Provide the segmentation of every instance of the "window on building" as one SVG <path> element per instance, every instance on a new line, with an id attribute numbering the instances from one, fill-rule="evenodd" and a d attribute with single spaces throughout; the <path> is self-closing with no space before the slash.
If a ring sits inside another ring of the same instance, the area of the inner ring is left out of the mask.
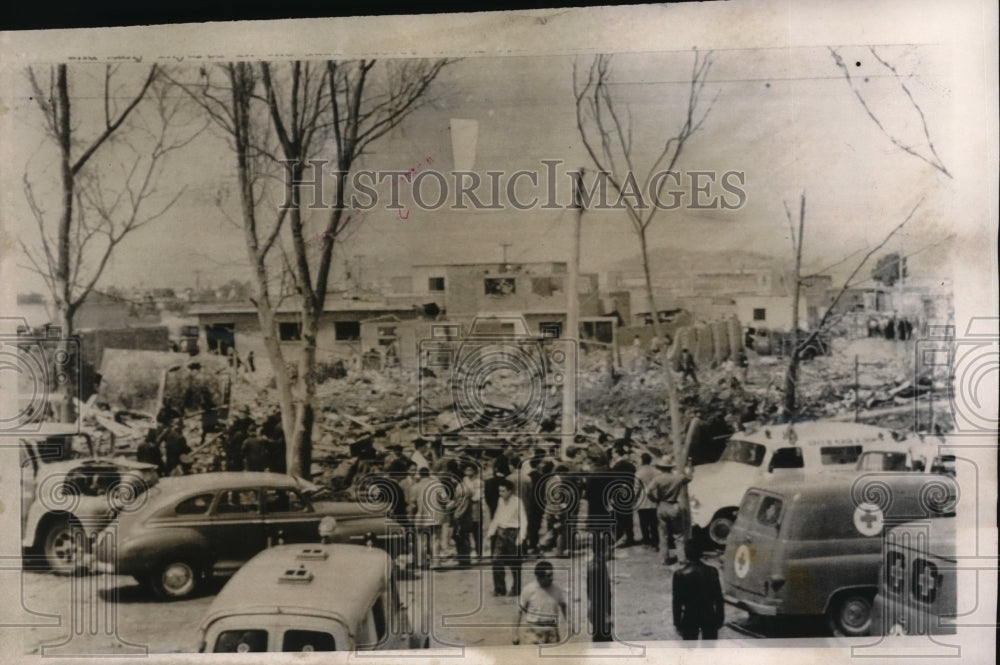
<path id="1" fill-rule="evenodd" d="M 458 324 L 434 324 L 431 329 L 431 337 L 437 339 L 457 339 L 461 337 L 461 326 Z"/>
<path id="2" fill-rule="evenodd" d="M 279 322 L 279 339 L 282 341 L 297 341 L 301 340 L 301 323 L 297 322 Z"/>
<path id="3" fill-rule="evenodd" d="M 563 291 L 563 282 L 561 278 L 548 276 L 542 277 L 531 277 L 532 293 L 544 297 L 550 297 L 554 294 Z"/>
<path id="4" fill-rule="evenodd" d="M 753 321 L 766 321 L 766 308 L 753 308 Z"/>
<path id="5" fill-rule="evenodd" d="M 484 281 L 484 290 L 486 295 L 499 296 L 506 296 L 516 293 L 516 283 L 514 278 L 486 278 Z"/>
<path id="6" fill-rule="evenodd" d="M 428 280 L 428 291 L 433 292 L 445 292 L 445 277 L 430 277 Z"/>
<path id="7" fill-rule="evenodd" d="M 340 321 L 335 323 L 335 339 L 339 341 L 355 341 L 360 339 L 361 334 L 359 321 Z"/>
<path id="8" fill-rule="evenodd" d="M 609 344 L 613 342 L 613 323 L 609 321 L 586 321 L 581 323 L 581 334 L 582 338 Z"/>
<path id="9" fill-rule="evenodd" d="M 543 337 L 560 338 L 562 330 L 562 322 L 539 322 L 539 332 Z"/>

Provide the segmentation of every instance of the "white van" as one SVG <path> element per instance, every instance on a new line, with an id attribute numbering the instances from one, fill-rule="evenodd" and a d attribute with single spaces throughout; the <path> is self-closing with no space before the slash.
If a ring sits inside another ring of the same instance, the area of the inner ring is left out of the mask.
<path id="1" fill-rule="evenodd" d="M 871 449 L 907 452 L 906 436 L 893 430 L 864 424 L 822 421 L 814 421 L 793 424 L 764 426 L 752 433 L 738 432 L 731 436 L 719 460 L 714 463 L 697 466 L 689 488 L 689 496 L 693 526 L 717 547 L 724 547 L 741 501 L 746 490 L 777 475 L 811 474 L 819 471 L 854 470 L 864 451 Z"/>

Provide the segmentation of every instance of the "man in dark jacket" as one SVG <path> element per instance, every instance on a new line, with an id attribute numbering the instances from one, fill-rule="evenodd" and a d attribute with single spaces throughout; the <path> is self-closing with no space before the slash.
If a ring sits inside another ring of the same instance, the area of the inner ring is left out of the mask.
<path id="1" fill-rule="evenodd" d="M 176 475 L 176 473 L 186 473 L 190 463 L 182 460 L 182 456 L 186 459 L 191 450 L 183 434 L 181 418 L 175 418 L 168 424 L 165 432 L 162 437 L 164 452 L 164 470 L 166 475 Z"/>
<path id="2" fill-rule="evenodd" d="M 686 565 L 674 573 L 672 578 L 673 624 L 684 640 L 697 640 L 700 634 L 703 640 L 718 639 L 718 629 L 724 624 L 724 603 L 718 570 L 701 560 L 701 547 L 694 541 L 687 541 L 685 545 Z"/>

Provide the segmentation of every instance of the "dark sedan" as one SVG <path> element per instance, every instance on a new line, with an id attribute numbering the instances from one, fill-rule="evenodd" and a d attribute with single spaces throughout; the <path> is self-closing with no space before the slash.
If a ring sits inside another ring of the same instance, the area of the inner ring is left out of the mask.
<path id="1" fill-rule="evenodd" d="M 273 545 L 320 541 L 321 525 L 333 542 L 364 542 L 369 539 L 378 545 L 401 528 L 390 519 L 357 503 L 315 500 L 319 488 L 311 483 L 282 474 L 251 472 L 224 472 L 199 474 L 163 480 L 147 492 L 145 504 L 131 512 L 122 512 L 118 523 L 101 534 L 98 550 L 99 568 L 105 572 L 131 575 L 162 598 L 173 599 L 191 595 L 206 577 L 216 573 L 231 573 L 262 550 Z"/>

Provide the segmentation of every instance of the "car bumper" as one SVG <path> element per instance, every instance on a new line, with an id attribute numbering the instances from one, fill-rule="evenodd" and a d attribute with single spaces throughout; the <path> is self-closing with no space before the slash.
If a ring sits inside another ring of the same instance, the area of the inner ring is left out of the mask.
<path id="1" fill-rule="evenodd" d="M 723 595 L 726 603 L 747 611 L 754 615 L 775 616 L 778 614 L 778 606 L 745 599 L 727 593 Z"/>

